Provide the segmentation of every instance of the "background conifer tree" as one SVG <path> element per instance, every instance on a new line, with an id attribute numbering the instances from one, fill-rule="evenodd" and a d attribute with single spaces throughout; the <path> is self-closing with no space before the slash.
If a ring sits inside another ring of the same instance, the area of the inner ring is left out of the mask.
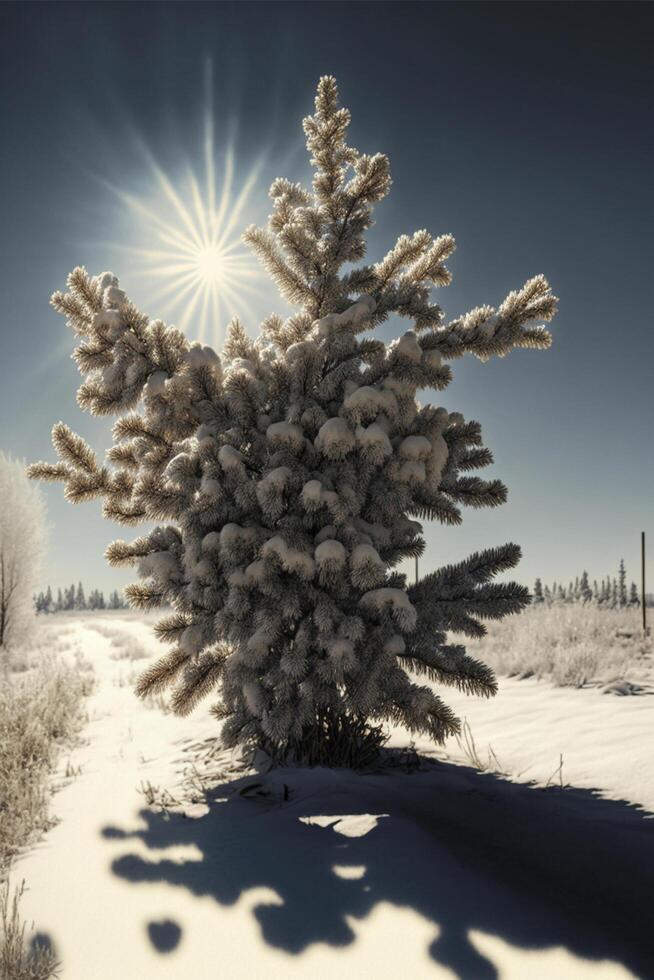
<path id="1" fill-rule="evenodd" d="M 138 312 L 109 272 L 92 279 L 79 267 L 52 301 L 80 339 L 74 355 L 84 376 L 78 404 L 94 414 L 119 416 L 106 462 L 100 464 L 89 446 L 61 422 L 52 431 L 60 462 L 34 464 L 31 476 L 64 481 L 69 501 L 103 498 L 105 516 L 126 525 L 163 522 L 131 543 L 116 540 L 106 551 L 111 565 L 136 565 L 142 581 L 125 590 L 132 605 L 143 610 L 169 603 L 173 610 L 155 629 L 171 650 L 140 677 L 139 695 L 172 687 L 172 707 L 184 715 L 205 695 L 217 694 L 224 743 L 252 742 L 310 762 L 353 763 L 355 747 L 378 744 L 377 724 L 391 720 L 440 741 L 460 727 L 451 710 L 420 676 L 485 696 L 497 691 L 493 672 L 446 638 L 450 630 L 477 638 L 485 633 L 484 621 L 519 611 L 528 603 L 528 589 L 515 583 L 491 581 L 518 563 L 519 548 L 512 544 L 484 551 L 408 585 L 397 564 L 424 552 L 421 520 L 460 524 L 461 506 L 495 507 L 507 498 L 502 482 L 470 474 L 492 462 L 478 423 L 433 405 L 418 406 L 417 389 L 443 389 L 451 379 L 450 362 L 469 352 L 483 360 L 518 348 L 548 348 L 551 338 L 544 326 L 557 308 L 545 278 L 536 276 L 494 308 L 485 304 L 447 323 L 430 290 L 451 282 L 445 262 L 456 246 L 450 234 L 434 238 L 425 230 L 401 237 L 381 262 L 362 265 L 374 206 L 390 191 L 389 162 L 383 154 L 361 154 L 346 142 L 350 113 L 339 107 L 335 80 L 321 78 L 313 115 L 303 121 L 314 174 L 311 190 L 280 177 L 271 187 L 272 209 L 267 228 L 249 228 L 245 237 L 296 311 L 287 319 L 271 314 L 255 341 L 233 320 L 222 354 L 188 340 L 177 330 Z M 410 319 L 412 328 L 388 345 L 370 333 L 392 314 Z"/>
<path id="2" fill-rule="evenodd" d="M 579 592 L 581 601 L 586 603 L 592 600 L 592 590 L 589 583 L 589 579 L 587 571 L 585 569 L 582 573 L 579 583 Z"/>
<path id="3" fill-rule="evenodd" d="M 534 603 L 542 603 L 544 600 L 543 588 L 542 583 L 540 578 L 536 578 L 535 582 L 534 587 L 533 599 Z"/>
<path id="4" fill-rule="evenodd" d="M 628 601 L 626 578 L 626 572 L 623 558 L 621 559 L 619 564 L 618 583 L 618 605 L 622 607 L 626 606 Z"/>
<path id="5" fill-rule="evenodd" d="M 85 595 L 83 587 L 81 582 L 79 582 L 75 595 L 75 599 L 74 606 L 75 610 L 80 611 L 85 610 L 87 607 Z"/>

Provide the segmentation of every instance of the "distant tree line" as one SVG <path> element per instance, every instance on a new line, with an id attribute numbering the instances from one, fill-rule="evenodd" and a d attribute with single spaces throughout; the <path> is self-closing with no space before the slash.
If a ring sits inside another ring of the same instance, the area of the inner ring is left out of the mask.
<path id="1" fill-rule="evenodd" d="M 103 592 L 95 589 L 90 592 L 87 599 L 82 583 L 79 581 L 77 588 L 73 585 L 64 589 L 58 589 L 56 600 L 50 587 L 34 596 L 34 604 L 37 613 L 53 613 L 65 611 L 72 611 L 112 609 L 120 609 L 127 608 L 127 604 L 118 591 L 113 590 L 106 601 Z"/>
<path id="2" fill-rule="evenodd" d="M 627 577 L 624 562 L 621 558 L 617 577 L 607 577 L 599 582 L 594 580 L 591 587 L 588 574 L 585 570 L 574 581 L 569 583 L 567 587 L 561 583 L 554 582 L 552 586 L 544 585 L 539 577 L 535 580 L 533 598 L 533 603 L 560 604 L 571 604 L 575 603 L 586 604 L 593 603 L 603 608 L 615 608 L 638 607 L 642 604 L 637 584 L 633 580 L 627 588 Z M 645 597 L 646 606 L 652 605 L 650 594 Z"/>

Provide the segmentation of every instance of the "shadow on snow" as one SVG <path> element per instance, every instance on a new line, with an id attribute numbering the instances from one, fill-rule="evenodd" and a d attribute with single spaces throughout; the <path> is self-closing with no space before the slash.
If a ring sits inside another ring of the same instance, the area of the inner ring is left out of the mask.
<path id="1" fill-rule="evenodd" d="M 152 850 L 194 844 L 202 853 L 202 860 L 145 859 L 129 852 L 113 861 L 112 870 L 131 882 L 164 882 L 216 900 L 220 905 L 233 905 L 247 889 L 266 885 L 282 900 L 261 903 L 253 910 L 267 944 L 296 955 L 314 942 L 344 947 L 356 938 L 345 917 L 365 918 L 380 901 L 410 908 L 438 927 L 438 936 L 429 949 L 432 958 L 466 980 L 495 980 L 499 972 L 468 940 L 468 931 L 475 928 L 523 949 L 564 948 L 581 958 L 615 960 L 640 976 L 654 976 L 654 932 L 652 914 L 654 887 L 654 825 L 650 816 L 627 803 L 605 800 L 590 791 L 533 788 L 461 767 L 439 763 L 410 774 L 397 771 L 364 775 L 338 770 L 277 769 L 262 779 L 271 796 L 248 800 L 238 794 L 253 778 L 225 782 L 211 791 L 209 812 L 195 819 L 143 809 L 141 829 L 104 828 L 105 839 L 139 839 Z M 307 822 L 299 818 L 375 814 L 381 819 Z M 289 799 L 284 802 L 283 784 L 289 787 Z"/>

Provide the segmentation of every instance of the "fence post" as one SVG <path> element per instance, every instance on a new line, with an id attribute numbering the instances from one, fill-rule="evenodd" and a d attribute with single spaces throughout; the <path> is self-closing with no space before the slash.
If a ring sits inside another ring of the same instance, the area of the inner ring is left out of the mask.
<path id="1" fill-rule="evenodd" d="M 642 622 L 644 634 L 647 635 L 646 592 L 645 569 L 645 533 L 643 530 L 641 533 L 641 596 L 642 618 Z"/>

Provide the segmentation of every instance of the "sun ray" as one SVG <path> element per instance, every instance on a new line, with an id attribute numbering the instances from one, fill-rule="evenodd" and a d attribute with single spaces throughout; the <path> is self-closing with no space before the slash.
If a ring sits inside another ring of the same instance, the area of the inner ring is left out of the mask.
<path id="1" fill-rule="evenodd" d="M 254 166 L 243 187 L 240 193 L 232 207 L 223 232 L 217 243 L 218 248 L 222 247 L 229 234 L 231 234 L 245 207 L 258 177 L 261 163 L 257 162 Z"/>
<path id="2" fill-rule="evenodd" d="M 99 179 L 118 199 L 130 221 L 134 237 L 129 246 L 116 246 L 132 258 L 131 274 L 143 284 L 143 306 L 174 322 L 193 339 L 210 340 L 219 347 L 228 321 L 235 315 L 253 327 L 256 323 L 255 296 L 262 293 L 263 284 L 255 260 L 241 242 L 240 232 L 246 221 L 263 162 L 263 157 L 242 173 L 237 169 L 233 125 L 226 125 L 225 142 L 219 154 L 216 149 L 216 133 L 213 99 L 213 66 L 210 58 L 204 64 L 204 102 L 197 162 L 189 161 L 186 171 L 168 171 L 138 133 L 134 134 L 136 148 L 147 169 L 150 179 L 150 191 L 125 189 L 104 178 Z"/>

